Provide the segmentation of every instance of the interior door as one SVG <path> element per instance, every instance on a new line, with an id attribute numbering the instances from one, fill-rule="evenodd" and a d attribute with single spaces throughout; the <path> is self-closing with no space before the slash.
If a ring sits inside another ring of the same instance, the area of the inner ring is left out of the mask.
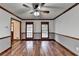
<path id="1" fill-rule="evenodd" d="M 13 18 L 12 17 L 11 24 L 11 29 L 12 39 L 15 40 L 20 40 L 21 38 L 21 22 Z"/>

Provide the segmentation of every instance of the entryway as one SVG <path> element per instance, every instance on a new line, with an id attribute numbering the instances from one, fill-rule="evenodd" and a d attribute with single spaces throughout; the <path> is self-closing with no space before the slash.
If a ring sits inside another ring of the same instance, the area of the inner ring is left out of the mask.
<path id="1" fill-rule="evenodd" d="M 11 38 L 12 42 L 14 40 L 21 40 L 21 21 L 17 20 L 13 18 L 11 18 Z"/>

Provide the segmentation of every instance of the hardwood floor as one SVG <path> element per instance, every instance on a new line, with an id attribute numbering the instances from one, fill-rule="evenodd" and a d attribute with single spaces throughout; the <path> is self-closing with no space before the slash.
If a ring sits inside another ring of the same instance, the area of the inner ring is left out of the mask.
<path id="1" fill-rule="evenodd" d="M 73 56 L 73 54 L 68 51 L 56 42 L 54 41 L 14 41 L 11 49 L 10 49 L 3 54 L 1 55 L 4 56 Z"/>

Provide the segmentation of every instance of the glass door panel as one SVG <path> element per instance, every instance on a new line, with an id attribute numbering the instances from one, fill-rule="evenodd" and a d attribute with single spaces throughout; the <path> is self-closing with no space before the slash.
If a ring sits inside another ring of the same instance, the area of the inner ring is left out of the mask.
<path id="1" fill-rule="evenodd" d="M 27 31 L 26 32 L 27 38 L 33 38 L 33 24 L 27 24 L 27 29 L 26 27 Z"/>
<path id="2" fill-rule="evenodd" d="M 42 24 L 42 38 L 48 38 L 48 24 Z"/>

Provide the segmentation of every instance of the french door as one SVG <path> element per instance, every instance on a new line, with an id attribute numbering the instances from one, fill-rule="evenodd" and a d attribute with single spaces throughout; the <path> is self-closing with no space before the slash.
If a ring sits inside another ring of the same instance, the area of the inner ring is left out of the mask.
<path id="1" fill-rule="evenodd" d="M 47 22 L 41 22 L 41 37 L 42 39 L 46 39 L 49 38 L 49 23 Z"/>
<path id="2" fill-rule="evenodd" d="M 34 27 L 33 22 L 26 22 L 26 39 L 33 39 L 33 31 Z"/>

